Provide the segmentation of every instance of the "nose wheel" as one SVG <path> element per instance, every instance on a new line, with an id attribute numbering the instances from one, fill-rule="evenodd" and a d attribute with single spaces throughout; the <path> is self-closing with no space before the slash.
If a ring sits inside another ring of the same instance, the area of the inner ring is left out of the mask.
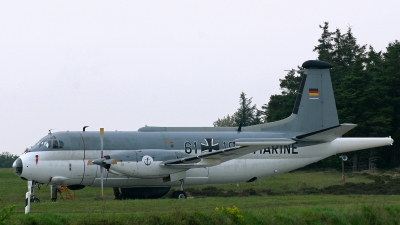
<path id="1" fill-rule="evenodd" d="M 35 195 L 35 188 L 37 185 L 40 190 L 39 184 L 35 181 L 32 181 L 31 187 L 30 190 L 31 193 L 30 198 L 30 202 L 36 203 L 40 202 L 39 197 L 38 199 Z M 29 188 L 29 183 L 28 185 L 28 190 Z"/>
<path id="2" fill-rule="evenodd" d="M 41 201 L 37 198 L 35 197 L 33 198 L 31 198 L 30 201 L 31 202 L 37 203 Z"/>
<path id="3" fill-rule="evenodd" d="M 181 182 L 180 189 L 181 190 L 173 192 L 172 197 L 172 198 L 177 199 L 185 199 L 187 198 L 187 194 L 184 191 L 184 180 L 182 179 L 179 181 Z"/>

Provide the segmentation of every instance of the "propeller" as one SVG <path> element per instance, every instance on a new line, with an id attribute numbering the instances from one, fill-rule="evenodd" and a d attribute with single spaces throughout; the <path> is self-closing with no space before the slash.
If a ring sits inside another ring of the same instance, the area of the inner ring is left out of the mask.
<path id="1" fill-rule="evenodd" d="M 100 166 L 101 180 L 101 188 L 102 198 L 104 195 L 104 187 L 103 182 L 104 176 L 103 171 L 106 167 L 108 170 L 107 165 L 116 164 L 117 164 L 117 160 L 115 158 L 113 159 L 109 159 L 109 157 L 105 156 L 104 158 L 103 153 L 103 144 L 104 128 L 100 128 L 100 132 L 101 148 L 101 158 L 88 161 L 87 165 L 98 165 Z"/>
<path id="2" fill-rule="evenodd" d="M 103 188 L 103 181 L 104 177 L 103 170 L 105 167 L 108 171 L 109 165 L 113 164 L 117 164 L 117 160 L 115 158 L 111 159 L 107 159 L 107 156 L 105 156 L 105 157 L 93 160 L 89 160 L 87 164 L 88 165 L 98 165 L 100 166 L 101 178 L 101 184 L 102 196 L 104 195 Z"/>
<path id="3" fill-rule="evenodd" d="M 104 128 L 100 128 L 100 132 L 101 144 L 101 158 L 103 158 L 103 140 L 104 132 Z M 101 180 L 101 189 L 102 197 L 104 196 L 103 185 L 103 166 L 100 166 Z"/>

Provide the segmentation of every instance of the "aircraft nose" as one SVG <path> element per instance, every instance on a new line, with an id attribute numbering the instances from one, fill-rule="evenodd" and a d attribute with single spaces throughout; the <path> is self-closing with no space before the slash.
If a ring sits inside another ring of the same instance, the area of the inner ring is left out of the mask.
<path id="1" fill-rule="evenodd" d="M 14 169 L 15 174 L 17 174 L 20 178 L 23 170 L 23 164 L 21 158 L 17 158 L 14 162 L 12 166 Z"/>

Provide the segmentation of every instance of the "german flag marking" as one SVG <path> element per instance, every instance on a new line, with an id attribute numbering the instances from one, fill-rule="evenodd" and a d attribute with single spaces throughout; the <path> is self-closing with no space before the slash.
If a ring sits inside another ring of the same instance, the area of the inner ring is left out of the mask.
<path id="1" fill-rule="evenodd" d="M 319 92 L 318 89 L 312 88 L 310 88 L 309 91 L 309 97 L 318 97 L 319 96 Z"/>

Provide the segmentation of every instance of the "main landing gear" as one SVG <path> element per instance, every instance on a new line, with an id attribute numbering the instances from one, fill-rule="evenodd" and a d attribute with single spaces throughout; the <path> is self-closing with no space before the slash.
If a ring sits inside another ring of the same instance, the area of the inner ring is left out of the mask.
<path id="1" fill-rule="evenodd" d="M 177 199 L 185 199 L 187 198 L 187 194 L 185 193 L 183 189 L 185 188 L 183 188 L 184 184 L 184 180 L 182 179 L 180 180 L 181 184 L 180 187 L 180 191 L 177 191 L 173 192 L 172 197 L 172 198 Z"/>

